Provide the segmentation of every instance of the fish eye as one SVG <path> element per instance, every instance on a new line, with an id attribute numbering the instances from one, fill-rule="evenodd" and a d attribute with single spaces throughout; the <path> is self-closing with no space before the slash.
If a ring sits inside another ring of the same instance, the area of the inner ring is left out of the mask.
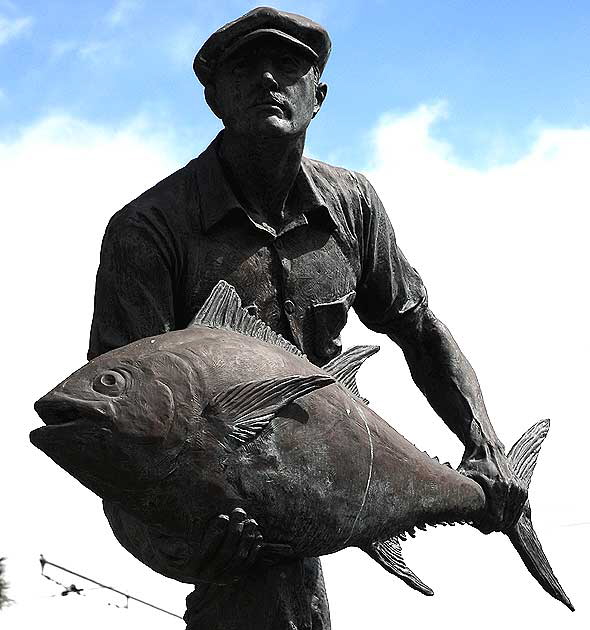
<path id="1" fill-rule="evenodd" d="M 126 388 L 126 380 L 123 374 L 114 370 L 108 370 L 97 376 L 93 383 L 93 388 L 98 392 L 110 396 L 118 396 L 124 392 Z"/>

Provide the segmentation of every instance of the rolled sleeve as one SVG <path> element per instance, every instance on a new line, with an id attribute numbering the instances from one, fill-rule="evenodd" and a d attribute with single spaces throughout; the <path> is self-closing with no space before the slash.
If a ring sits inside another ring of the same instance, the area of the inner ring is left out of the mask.
<path id="1" fill-rule="evenodd" d="M 89 344 L 88 359 L 141 338 L 166 332 L 174 328 L 174 308 L 171 255 L 162 237 L 162 231 L 145 218 L 123 210 L 112 218 L 107 227 L 102 244 L 100 262 L 96 279 L 94 311 Z"/>
<path id="2" fill-rule="evenodd" d="M 370 329 L 380 333 L 393 334 L 408 318 L 410 314 L 427 307 L 427 293 L 419 274 L 408 262 L 397 244 L 393 228 L 381 201 L 373 188 L 366 178 L 359 175 L 363 212 L 363 231 L 361 245 L 361 276 L 357 291 L 354 307 L 361 321 Z"/>

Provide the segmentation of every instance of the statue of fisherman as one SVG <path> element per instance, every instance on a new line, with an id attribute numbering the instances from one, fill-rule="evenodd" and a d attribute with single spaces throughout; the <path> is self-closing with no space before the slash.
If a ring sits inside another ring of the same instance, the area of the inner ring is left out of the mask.
<path id="1" fill-rule="evenodd" d="M 504 451 L 488 417 L 476 375 L 446 327 L 431 312 L 422 280 L 398 247 L 390 221 L 377 194 L 363 175 L 303 157 L 307 128 L 323 104 L 328 88 L 320 79 L 332 46 L 325 28 L 307 18 L 262 6 L 213 32 L 194 58 L 194 72 L 205 88 L 206 102 L 225 127 L 201 155 L 135 199 L 112 218 L 105 233 L 97 279 L 89 358 L 138 339 L 185 327 L 221 278 L 235 287 L 245 306 L 321 366 L 341 352 L 339 337 L 351 306 L 369 329 L 388 335 L 403 351 L 414 381 L 439 416 L 465 445 L 461 469 L 482 484 L 489 504 L 488 521 L 480 526 L 486 531 L 505 529 L 517 514 L 527 495 L 511 473 Z M 319 559 L 290 560 L 263 567 L 254 562 L 262 534 L 252 517 L 238 510 L 215 519 L 201 544 L 202 554 L 195 562 L 204 580 L 188 598 L 185 618 L 189 629 L 324 630 L 331 626 Z"/>

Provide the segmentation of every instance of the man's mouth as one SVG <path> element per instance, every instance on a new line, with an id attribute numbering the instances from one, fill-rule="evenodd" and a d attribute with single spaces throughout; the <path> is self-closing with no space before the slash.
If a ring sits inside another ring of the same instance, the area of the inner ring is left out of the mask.
<path id="1" fill-rule="evenodd" d="M 283 112 L 285 111 L 282 101 L 272 97 L 266 97 L 260 98 L 255 100 L 252 106 L 254 108 L 276 108 Z"/>

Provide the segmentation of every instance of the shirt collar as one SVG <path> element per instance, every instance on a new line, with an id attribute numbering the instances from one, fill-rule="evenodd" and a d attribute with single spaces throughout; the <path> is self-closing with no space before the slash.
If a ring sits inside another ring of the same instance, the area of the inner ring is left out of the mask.
<path id="1" fill-rule="evenodd" d="M 205 233 L 214 225 L 220 221 L 232 210 L 242 208 L 231 188 L 224 172 L 217 153 L 217 145 L 221 135 L 220 133 L 200 156 L 196 160 L 196 176 L 202 229 Z"/>
<path id="2" fill-rule="evenodd" d="M 238 200 L 231 187 L 217 151 L 222 132 L 221 132 L 197 159 L 196 164 L 196 175 L 200 209 L 201 224 L 203 232 L 207 232 L 216 224 L 232 211 L 238 209 L 245 213 L 256 227 L 270 231 L 262 225 L 260 216 L 251 214 Z M 296 178 L 290 194 L 293 215 L 284 231 L 296 226 L 307 223 L 317 213 L 328 217 L 333 226 L 340 229 L 340 224 L 327 204 L 313 177 L 314 170 L 310 165 L 310 161 L 303 156 L 300 170 Z"/>

